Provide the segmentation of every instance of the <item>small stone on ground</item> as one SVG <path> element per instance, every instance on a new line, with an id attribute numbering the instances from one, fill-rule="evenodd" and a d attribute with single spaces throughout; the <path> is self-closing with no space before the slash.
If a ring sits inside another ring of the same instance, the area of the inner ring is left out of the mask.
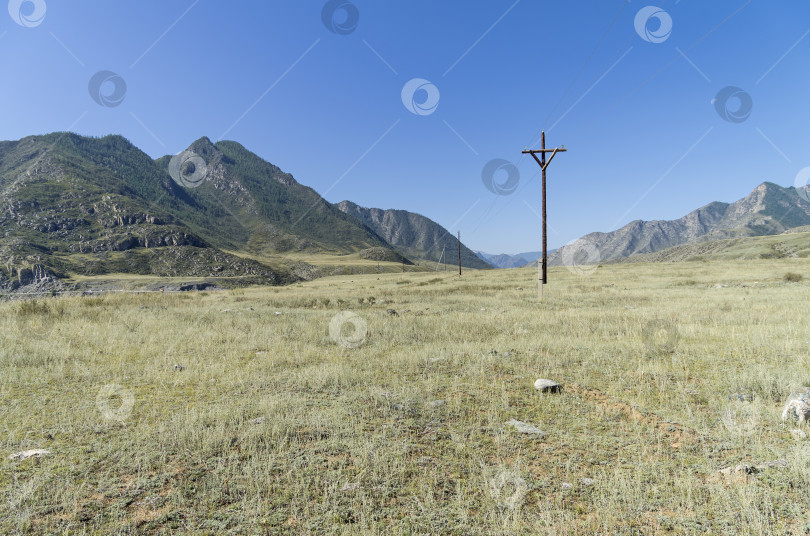
<path id="1" fill-rule="evenodd" d="M 51 454 L 51 451 L 44 449 L 32 449 L 30 450 L 22 451 L 11 455 L 9 458 L 11 460 L 23 460 L 32 457 L 39 457 Z"/>
<path id="2" fill-rule="evenodd" d="M 512 426 L 519 432 L 524 434 L 535 435 L 541 438 L 546 436 L 544 432 L 538 428 L 530 424 L 520 421 L 512 419 L 505 424 Z"/>
<path id="3" fill-rule="evenodd" d="M 733 474 L 753 474 L 757 472 L 757 469 L 749 465 L 744 464 L 740 464 L 733 468 L 731 467 L 724 468 L 719 471 L 722 474 L 726 476 L 730 476 Z"/>
<path id="4" fill-rule="evenodd" d="M 558 383 L 551 380 L 541 378 L 536 380 L 534 384 L 534 388 L 539 391 L 542 392 L 558 393 L 561 389 L 561 385 Z"/>
<path id="5" fill-rule="evenodd" d="M 781 459 L 765 462 L 755 466 L 744 464 L 740 464 L 734 467 L 728 467 L 720 470 L 719 473 L 727 477 L 742 475 L 752 475 L 769 469 L 778 468 L 786 468 L 790 466 L 787 460 Z"/>

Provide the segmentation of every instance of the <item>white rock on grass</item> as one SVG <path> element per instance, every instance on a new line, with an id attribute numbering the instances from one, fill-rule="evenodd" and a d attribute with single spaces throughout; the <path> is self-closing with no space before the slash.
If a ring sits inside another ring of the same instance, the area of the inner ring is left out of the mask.
<path id="1" fill-rule="evenodd" d="M 810 417 L 810 388 L 803 386 L 800 390 L 796 391 L 789 396 L 784 407 L 782 414 L 782 421 L 792 420 L 801 423 L 807 422 Z"/>
<path id="2" fill-rule="evenodd" d="M 780 459 L 767 462 L 754 466 L 746 464 L 740 464 L 734 467 L 729 467 L 719 470 L 719 473 L 727 477 L 734 475 L 751 475 L 774 468 L 780 469 L 789 468 L 788 460 Z"/>
<path id="3" fill-rule="evenodd" d="M 536 380 L 534 384 L 535 389 L 541 392 L 545 392 L 556 393 L 561 390 L 561 385 L 558 383 L 548 379 L 541 379 Z"/>
<path id="4" fill-rule="evenodd" d="M 30 450 L 22 451 L 11 455 L 9 458 L 11 460 L 23 460 L 32 457 L 39 457 L 51 454 L 51 451 L 44 449 L 32 449 Z"/>
<path id="5" fill-rule="evenodd" d="M 534 435 L 540 438 L 545 437 L 545 433 L 538 428 L 530 424 L 520 421 L 514 419 L 510 419 L 506 424 L 511 426 L 515 428 L 518 432 L 525 434 Z"/>
<path id="6" fill-rule="evenodd" d="M 745 475 L 753 474 L 757 472 L 756 468 L 749 465 L 744 464 L 740 464 L 735 467 L 729 467 L 722 469 L 718 472 L 725 476 L 730 476 L 734 474 L 747 474 Z"/>

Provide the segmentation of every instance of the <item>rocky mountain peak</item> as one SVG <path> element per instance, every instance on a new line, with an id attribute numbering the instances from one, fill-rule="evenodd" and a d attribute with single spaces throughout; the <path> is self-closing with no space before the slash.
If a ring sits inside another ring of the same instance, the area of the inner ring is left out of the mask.
<path id="1" fill-rule="evenodd" d="M 222 153 L 208 137 L 203 136 L 191 144 L 188 148 L 188 150 L 193 152 L 203 158 L 209 165 L 218 163 L 222 157 Z"/>

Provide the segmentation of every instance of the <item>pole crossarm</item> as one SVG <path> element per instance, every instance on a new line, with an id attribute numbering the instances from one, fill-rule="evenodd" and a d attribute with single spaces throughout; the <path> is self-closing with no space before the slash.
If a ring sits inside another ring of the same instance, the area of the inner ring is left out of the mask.
<path id="1" fill-rule="evenodd" d="M 567 149 L 563 148 L 557 148 L 550 150 L 526 150 L 522 151 L 522 154 L 531 154 L 544 171 L 551 161 L 558 152 L 567 152 Z M 550 157 L 546 160 L 545 164 L 542 163 L 540 159 L 537 158 L 536 153 L 542 153 L 544 157 L 546 153 L 550 153 L 548 152 L 552 153 Z"/>

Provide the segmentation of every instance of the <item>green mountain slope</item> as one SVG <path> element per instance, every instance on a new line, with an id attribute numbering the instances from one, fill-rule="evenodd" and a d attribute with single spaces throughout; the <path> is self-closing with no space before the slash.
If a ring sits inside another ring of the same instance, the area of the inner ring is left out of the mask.
<path id="1" fill-rule="evenodd" d="M 343 201 L 335 205 L 342 211 L 352 216 L 373 230 L 407 257 L 415 260 L 433 263 L 438 262 L 444 251 L 444 257 L 449 265 L 456 265 L 458 261 L 458 240 L 444 228 L 435 222 L 424 216 L 403 210 L 387 210 L 361 207 L 350 201 Z M 462 243 L 461 248 L 461 264 L 465 267 L 479 269 L 493 268 Z"/>
<path id="2" fill-rule="evenodd" d="M 390 245 L 373 231 L 335 208 L 312 189 L 298 183 L 293 177 L 249 151 L 236 142 L 224 141 L 213 144 L 206 138 L 200 138 L 188 148 L 205 161 L 205 177 L 197 187 L 184 189 L 182 198 L 171 210 L 189 224 L 201 236 L 213 244 L 226 249 L 243 250 L 259 255 L 269 255 L 286 252 L 313 252 L 343 254 L 358 252 L 368 248 L 379 247 L 390 249 Z M 171 158 L 167 156 L 156 161 L 162 169 L 168 169 Z"/>
<path id="3" fill-rule="evenodd" d="M 184 194 L 155 162 L 119 135 L 95 139 L 64 133 L 28 137 L 18 141 L 0 143 L 0 232 L 0 256 L 4 261 L 0 271 L 0 287 L 6 289 L 56 280 L 69 275 L 93 275 L 119 272 L 173 276 L 258 277 L 261 282 L 275 284 L 292 281 L 289 275 L 251 260 L 243 259 L 215 249 L 168 210 Z"/>

